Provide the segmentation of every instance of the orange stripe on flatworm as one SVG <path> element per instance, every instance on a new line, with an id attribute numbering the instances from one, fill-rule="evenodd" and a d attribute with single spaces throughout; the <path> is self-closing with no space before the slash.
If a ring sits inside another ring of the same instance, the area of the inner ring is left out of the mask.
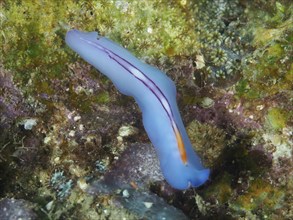
<path id="1" fill-rule="evenodd" d="M 136 191 L 138 189 L 138 185 L 133 181 L 131 181 L 130 184 Z"/>
<path id="2" fill-rule="evenodd" d="M 176 137 L 178 148 L 180 153 L 181 159 L 186 166 L 187 163 L 187 156 L 184 144 L 180 133 L 176 127 L 175 132 Z"/>

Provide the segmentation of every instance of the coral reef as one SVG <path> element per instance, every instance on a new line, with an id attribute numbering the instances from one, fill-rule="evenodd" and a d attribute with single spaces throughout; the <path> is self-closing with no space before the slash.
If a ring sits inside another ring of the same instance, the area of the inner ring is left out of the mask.
<path id="1" fill-rule="evenodd" d="M 216 83 L 218 86 L 232 83 L 239 79 L 240 69 L 239 70 L 241 60 L 244 55 L 246 50 L 248 49 L 245 44 L 246 42 L 239 32 L 243 26 L 244 19 L 243 12 L 244 9 L 239 1 L 198 1 L 195 7 L 197 24 L 196 27 L 196 31 L 199 37 L 200 46 L 200 50 L 203 57 L 203 61 L 204 65 L 200 66 L 196 72 L 196 75 L 200 75 L 207 83 Z"/>
<path id="2" fill-rule="evenodd" d="M 292 93 L 293 73 L 292 4 L 290 0 L 272 1 L 257 0 L 252 2 L 225 0 L 173 1 L 162 0 L 138 1 L 114 0 L 69 1 L 65 4 L 57 1 L 18 1 L 6 0 L 0 2 L 0 36 L 1 42 L 0 59 L 0 198 L 0 206 L 6 208 L 6 213 L 1 207 L 0 218 L 16 206 L 24 211 L 32 219 L 131 219 L 164 217 L 170 219 L 182 218 L 197 219 L 293 219 L 293 174 L 292 145 L 293 116 Z M 173 78 L 177 86 L 179 107 L 194 147 L 212 171 L 210 180 L 201 188 L 182 191 L 177 191 L 169 187 L 162 179 L 154 151 L 143 129 L 139 110 L 133 100 L 118 93 L 110 81 L 87 65 L 66 47 L 64 40 L 65 33 L 70 27 L 88 31 L 95 30 L 124 46 L 143 60 L 160 68 Z"/>

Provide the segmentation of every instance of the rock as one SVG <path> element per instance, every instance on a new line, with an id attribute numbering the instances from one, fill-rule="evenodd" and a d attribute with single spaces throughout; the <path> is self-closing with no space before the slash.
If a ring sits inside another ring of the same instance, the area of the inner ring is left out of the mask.
<path id="1" fill-rule="evenodd" d="M 37 215 L 33 212 L 34 205 L 27 201 L 20 199 L 12 199 L 6 198 L 0 201 L 0 219 L 3 220 L 21 220 L 19 219 L 28 220 L 32 220 L 37 219 Z"/>

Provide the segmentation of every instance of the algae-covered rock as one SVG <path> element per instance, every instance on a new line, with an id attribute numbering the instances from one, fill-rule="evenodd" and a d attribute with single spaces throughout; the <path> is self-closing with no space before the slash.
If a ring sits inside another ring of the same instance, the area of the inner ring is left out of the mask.
<path id="1" fill-rule="evenodd" d="M 292 26 L 292 2 L 288 0 L 278 1 L 257 0 L 252 2 L 224 0 L 172 1 L 163 0 L 159 1 L 94 0 L 88 1 L 21 1 L 6 0 L 0 2 L 0 37 L 1 41 L 0 64 L 0 198 L 20 198 L 16 201 L 29 201 L 34 204 L 35 216 L 44 219 L 128 219 L 170 217 L 197 219 L 217 218 L 228 219 L 293 219 L 292 203 L 293 176 L 292 145 L 293 115 L 292 94 L 293 73 Z M 178 191 L 171 188 L 162 178 L 156 156 L 143 127 L 140 111 L 132 99 L 117 92 L 111 81 L 88 65 L 66 46 L 64 39 L 66 31 L 73 28 L 88 31 L 96 31 L 125 47 L 141 59 L 160 68 L 176 82 L 179 108 L 193 146 L 207 166 L 211 169 L 211 176 L 205 185 L 197 189 Z M 101 183 L 103 194 L 89 195 L 90 190 L 98 186 L 93 183 Z M 163 206 L 167 206 L 168 215 L 158 215 Z M 142 202 L 135 206 L 136 199 Z"/>
<path id="2" fill-rule="evenodd" d="M 276 129 L 276 130 L 284 128 L 286 125 L 286 119 L 287 115 L 283 113 L 282 112 L 282 111 L 277 108 L 272 108 L 268 110 L 268 113 L 266 117 L 267 122 L 271 128 Z"/>

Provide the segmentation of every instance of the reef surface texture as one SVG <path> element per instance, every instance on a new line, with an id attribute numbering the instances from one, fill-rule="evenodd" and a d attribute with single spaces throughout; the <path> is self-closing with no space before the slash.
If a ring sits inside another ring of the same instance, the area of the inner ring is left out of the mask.
<path id="1" fill-rule="evenodd" d="M 293 3 L 288 0 L 273 1 L 211 0 L 188 1 L 162 0 L 137 1 L 113 0 L 67 1 L 33 0 L 5 0 L 0 2 L 0 177 L 0 219 L 175 219 L 293 219 L 293 85 Z M 134 100 L 118 93 L 111 81 L 92 68 L 67 47 L 64 41 L 65 33 L 72 28 L 87 31 L 96 31 L 122 45 L 144 61 L 159 68 L 175 81 L 179 108 L 194 148 L 212 172 L 209 181 L 199 188 L 180 191 L 172 189 L 163 179 L 154 150 L 143 128 L 140 112 Z"/>

